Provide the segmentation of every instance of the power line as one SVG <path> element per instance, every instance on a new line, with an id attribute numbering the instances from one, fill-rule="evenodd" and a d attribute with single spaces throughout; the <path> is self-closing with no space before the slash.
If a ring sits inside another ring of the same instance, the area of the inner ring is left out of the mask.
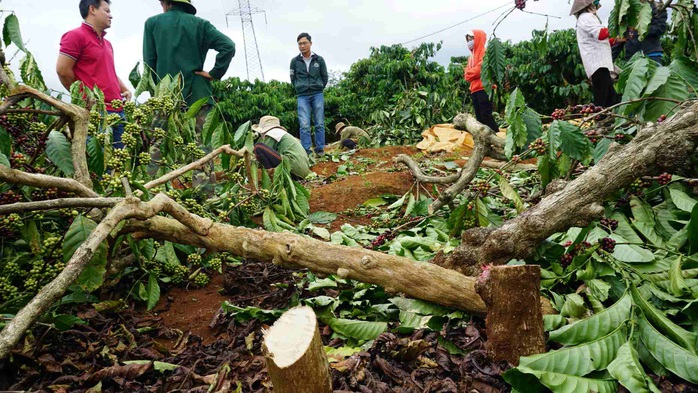
<path id="1" fill-rule="evenodd" d="M 461 25 L 488 14 L 508 6 L 511 4 L 511 1 L 507 1 L 507 2 L 500 6 L 491 10 L 485 12 L 477 15 L 473 17 L 453 25 L 437 31 L 421 37 L 405 42 L 399 44 L 404 45 L 417 41 L 421 40 L 448 30 Z"/>

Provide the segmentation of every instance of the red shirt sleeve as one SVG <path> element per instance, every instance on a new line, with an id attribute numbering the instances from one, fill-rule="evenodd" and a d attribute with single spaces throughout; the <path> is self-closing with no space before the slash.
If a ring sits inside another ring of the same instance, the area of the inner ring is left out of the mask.
<path id="1" fill-rule="evenodd" d="M 64 34 L 61 39 L 59 53 L 67 56 L 71 58 L 76 61 L 78 60 L 82 52 L 83 46 L 82 37 L 79 33 L 74 31 L 71 31 Z"/>
<path id="2" fill-rule="evenodd" d="M 609 32 L 608 28 L 602 28 L 600 31 L 598 40 L 604 40 L 608 38 L 609 38 Z"/>

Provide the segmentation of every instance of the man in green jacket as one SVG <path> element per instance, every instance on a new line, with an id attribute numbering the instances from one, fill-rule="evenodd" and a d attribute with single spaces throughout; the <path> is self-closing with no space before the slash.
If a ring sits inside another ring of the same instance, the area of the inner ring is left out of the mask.
<path id="1" fill-rule="evenodd" d="M 220 79 L 224 76 L 235 53 L 235 44 L 229 37 L 219 31 L 209 22 L 195 16 L 196 10 L 189 0 L 160 0 L 164 13 L 150 18 L 145 23 L 143 54 L 145 65 L 155 72 L 158 80 L 168 74 L 174 77 L 181 73 L 183 78 L 183 96 L 188 105 L 191 105 L 204 97 L 212 97 L 211 80 Z M 202 70 L 207 54 L 210 49 L 217 51 L 215 66 L 209 72 Z M 213 99 L 208 102 L 213 105 Z"/>
<path id="2" fill-rule="evenodd" d="M 147 72 L 155 72 L 154 79 L 156 83 L 168 74 L 175 78 L 181 73 L 183 82 L 182 91 L 183 98 L 189 106 L 202 99 L 208 97 L 208 103 L 201 108 L 196 117 L 196 132 L 201 133 L 207 115 L 213 105 L 211 80 L 220 79 L 224 76 L 235 53 L 235 44 L 230 38 L 216 29 L 210 22 L 195 16 L 196 9 L 189 0 L 159 0 L 164 13 L 148 18 L 145 24 L 143 48 L 143 57 Z M 193 187 L 201 187 L 206 194 L 212 196 L 214 192 L 215 175 L 211 164 L 199 171 L 195 172 L 192 183 Z M 160 141 L 156 141 L 149 151 L 154 162 L 148 166 L 148 173 L 153 175 L 161 169 L 157 163 L 163 159 L 159 147 Z M 215 66 L 209 72 L 202 70 L 209 49 L 217 51 Z M 210 146 L 199 146 L 205 151 L 211 151 Z"/>
<path id="3" fill-rule="evenodd" d="M 309 158 L 299 140 L 287 132 L 285 128 L 280 125 L 279 119 L 273 116 L 265 116 L 261 118 L 259 123 L 252 126 L 253 131 L 261 136 L 260 141 L 254 145 L 254 153 L 257 160 L 265 169 L 276 168 L 283 160 L 288 160 L 290 165 L 292 175 L 297 179 L 304 179 L 310 172 L 310 167 Z"/>
<path id="4" fill-rule="evenodd" d="M 328 82 L 328 73 L 324 59 L 311 51 L 312 43 L 311 36 L 307 33 L 302 33 L 298 36 L 297 41 L 300 53 L 291 60 L 290 67 L 291 82 L 296 90 L 301 143 L 307 154 L 311 154 L 312 143 L 310 130 L 311 126 L 311 113 L 315 126 L 315 152 L 320 155 L 324 154 L 325 142 L 324 111 L 324 99 L 323 92 Z"/>

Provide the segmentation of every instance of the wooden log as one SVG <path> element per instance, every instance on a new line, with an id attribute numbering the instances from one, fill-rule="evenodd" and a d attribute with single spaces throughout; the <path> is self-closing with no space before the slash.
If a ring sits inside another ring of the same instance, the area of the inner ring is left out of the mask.
<path id="1" fill-rule="evenodd" d="M 214 223 L 207 236 L 200 236 L 174 219 L 158 216 L 145 221 L 130 221 L 121 233 L 133 233 L 135 238 L 153 238 L 158 240 L 191 245 L 214 252 L 229 252 L 247 259 L 271 262 L 279 266 L 296 269 L 308 269 L 316 273 L 333 274 L 345 279 L 351 279 L 382 286 L 388 293 L 403 293 L 409 297 L 428 301 L 482 315 L 486 314 L 486 306 L 475 290 L 476 277 L 471 277 L 428 263 L 414 261 L 407 258 L 390 255 L 375 251 L 332 244 L 288 232 L 276 233 Z M 545 314 L 556 313 L 547 299 L 540 297 Z"/>
<path id="2" fill-rule="evenodd" d="M 319 331 L 316 315 L 311 307 L 296 307 L 284 313 L 264 335 L 264 341 L 263 345 L 268 372 L 273 385 L 273 393 L 332 393 L 332 381 L 329 369 L 329 365 Z"/>
<path id="3" fill-rule="evenodd" d="M 502 266 L 490 267 L 485 270 L 476 284 L 476 289 L 486 303 L 488 310 L 486 321 L 487 338 L 486 347 L 489 356 L 496 361 L 505 360 L 517 366 L 521 357 L 545 352 L 545 341 L 542 311 L 539 299 L 541 270 L 538 265 L 526 265 L 524 266 Z"/>

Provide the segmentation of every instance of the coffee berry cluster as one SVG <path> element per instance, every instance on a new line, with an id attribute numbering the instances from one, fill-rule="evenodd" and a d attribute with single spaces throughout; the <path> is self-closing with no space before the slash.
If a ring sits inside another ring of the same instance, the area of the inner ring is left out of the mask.
<path id="1" fill-rule="evenodd" d="M 600 225 L 610 230 L 610 231 L 614 231 L 617 229 L 619 224 L 617 220 L 610 219 L 606 218 L 604 218 L 600 220 Z"/>
<path id="2" fill-rule="evenodd" d="M 529 145 L 529 149 L 536 151 L 539 155 L 543 155 L 547 153 L 548 145 L 544 142 L 542 138 L 538 138 Z"/>
<path id="3" fill-rule="evenodd" d="M 660 185 L 665 185 L 669 184 L 672 180 L 672 175 L 667 173 L 664 173 L 660 175 L 659 174 L 658 179 L 657 179 Z"/>

